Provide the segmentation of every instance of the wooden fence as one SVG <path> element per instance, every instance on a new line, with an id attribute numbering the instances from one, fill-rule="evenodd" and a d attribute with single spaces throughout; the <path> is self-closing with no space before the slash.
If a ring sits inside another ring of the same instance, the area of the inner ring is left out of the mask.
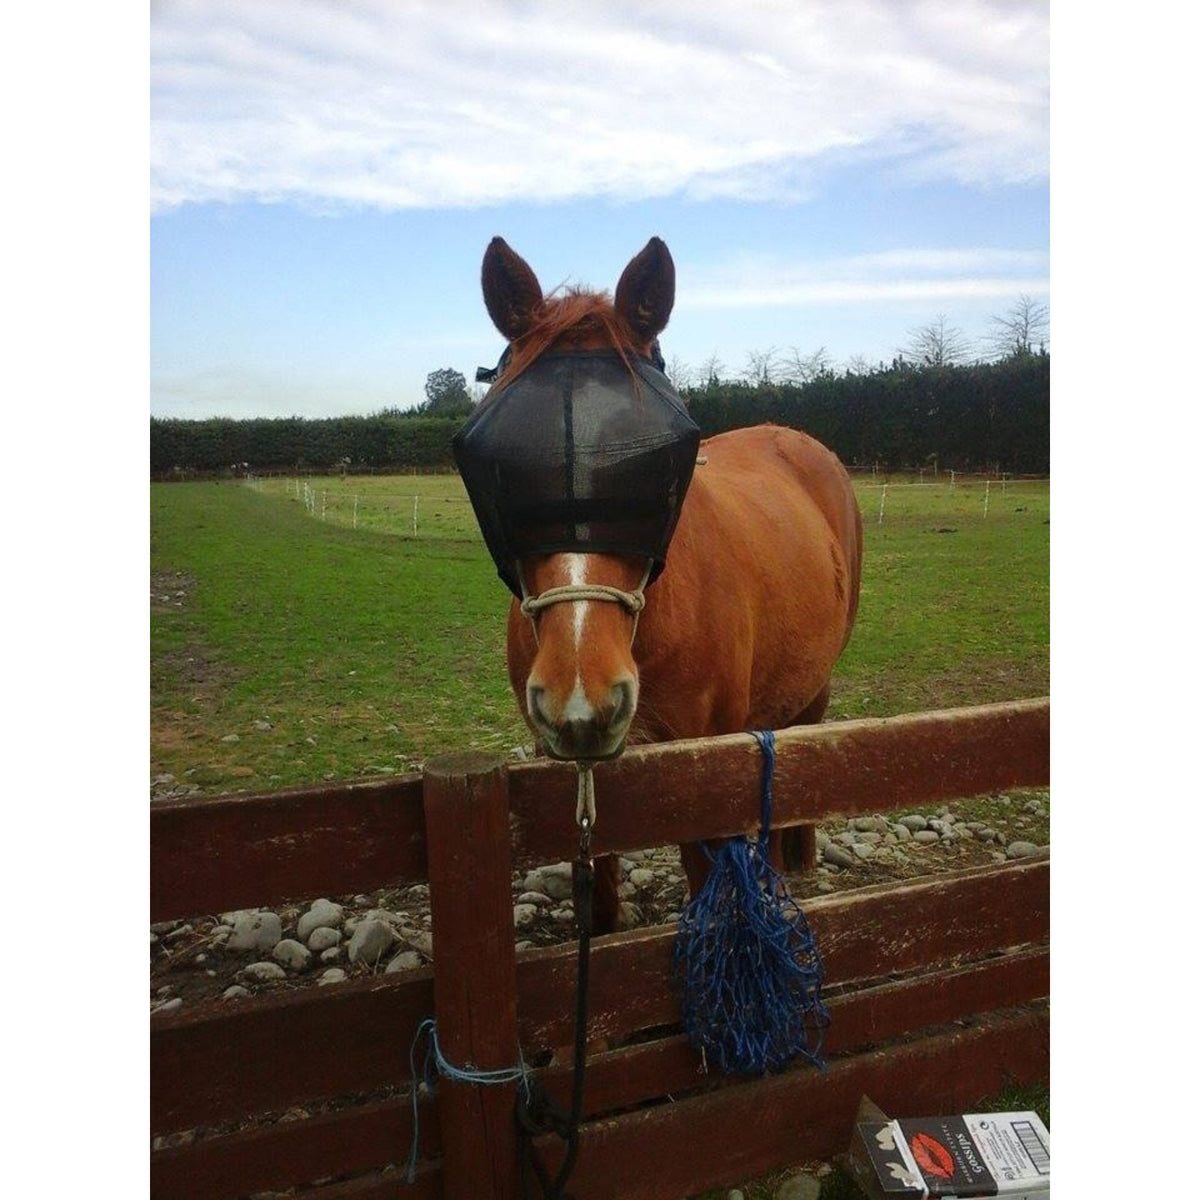
<path id="1" fill-rule="evenodd" d="M 408 1052 L 418 1023 L 436 1013 L 441 1048 L 451 1061 L 489 1068 L 515 1063 L 518 1043 L 529 1061 L 570 1043 L 575 973 L 574 945 L 514 951 L 511 870 L 574 856 L 574 768 L 549 761 L 507 765 L 470 755 L 430 764 L 423 776 L 329 788 L 156 804 L 151 809 L 152 921 L 426 881 L 431 884 L 434 967 L 159 1014 L 151 1018 L 152 1135 L 197 1130 L 190 1143 L 152 1152 L 153 1196 L 222 1199 L 299 1186 L 313 1200 L 400 1200 L 405 1197 L 516 1197 L 513 1087 L 476 1087 L 443 1080 L 419 1102 L 421 1163 L 412 1186 L 403 1175 L 413 1131 Z M 669 972 L 673 927 L 647 928 L 595 939 L 591 971 L 589 1034 L 618 1046 L 589 1060 L 578 1164 L 570 1186 L 578 1200 L 679 1197 L 845 1148 L 862 1093 L 899 1115 L 955 1110 L 1006 1084 L 1048 1079 L 1049 861 L 1039 858 L 831 894 L 804 904 L 826 967 L 828 1071 L 801 1066 L 755 1081 L 706 1074 L 678 1028 L 679 999 Z M 1049 781 L 1049 700 L 1028 701 L 778 731 L 774 818 L 780 826 L 946 800 Z M 637 748 L 597 771 L 596 852 L 617 852 L 754 831 L 759 805 L 762 755 L 748 734 Z M 566 1102 L 570 1068 L 552 1065 L 538 1071 L 551 1094 Z M 285 1109 L 327 1101 L 319 1115 L 280 1122 Z"/>

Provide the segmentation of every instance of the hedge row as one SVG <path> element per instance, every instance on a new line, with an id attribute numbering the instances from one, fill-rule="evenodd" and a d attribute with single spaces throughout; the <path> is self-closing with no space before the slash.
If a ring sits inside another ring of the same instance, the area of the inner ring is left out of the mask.
<path id="1" fill-rule="evenodd" d="M 684 392 L 692 413 L 705 436 L 766 421 L 803 429 L 833 449 L 848 465 L 878 465 L 892 470 L 917 469 L 936 461 L 942 469 L 972 470 L 995 469 L 1028 475 L 1049 473 L 1050 357 L 1041 354 L 967 367 L 919 368 L 899 361 L 869 373 L 825 374 L 803 385 L 758 385 L 718 382 Z M 323 471 L 339 467 L 403 469 L 451 467 L 450 438 L 460 422 L 454 419 L 407 416 L 393 412 L 361 417 L 189 421 L 151 418 L 151 474 L 159 479 L 190 472 L 221 472 L 246 463 L 251 470 L 290 469 Z"/>

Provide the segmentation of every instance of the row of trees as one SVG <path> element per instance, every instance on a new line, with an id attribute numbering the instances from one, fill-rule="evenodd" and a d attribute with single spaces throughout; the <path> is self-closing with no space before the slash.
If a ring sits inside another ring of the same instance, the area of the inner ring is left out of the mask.
<path id="1" fill-rule="evenodd" d="M 802 429 L 828 445 L 849 465 L 879 464 L 891 469 L 918 469 L 935 463 L 944 469 L 967 470 L 993 468 L 1019 473 L 1046 473 L 1049 469 L 1050 355 L 1041 351 L 1013 355 L 994 363 L 920 365 L 898 355 L 892 363 L 867 370 L 818 368 L 802 383 L 721 379 L 715 372 L 702 384 L 680 389 L 705 437 L 738 427 L 770 422 Z M 448 371 L 431 374 L 426 403 L 417 413 L 389 410 L 367 417 L 187 421 L 151 418 L 151 474 L 162 479 L 190 471 L 219 472 L 241 463 L 254 469 L 450 468 L 450 439 L 472 406 L 462 375 Z"/>
<path id="2" fill-rule="evenodd" d="M 915 365 L 940 367 L 1026 358 L 1045 351 L 1049 330 L 1049 306 L 1023 294 L 1007 312 L 993 316 L 982 342 L 976 343 L 942 313 L 926 324 L 911 329 L 903 346 L 896 347 L 895 358 Z M 836 373 L 834 361 L 824 346 L 813 350 L 773 346 L 749 351 L 741 371 L 732 373 L 715 352 L 695 368 L 675 355 L 667 364 L 667 374 L 679 391 L 724 382 L 739 382 L 755 386 L 789 384 L 804 385 L 822 376 Z M 860 375 L 870 373 L 872 368 L 862 356 L 854 356 L 845 363 L 845 373 Z"/>

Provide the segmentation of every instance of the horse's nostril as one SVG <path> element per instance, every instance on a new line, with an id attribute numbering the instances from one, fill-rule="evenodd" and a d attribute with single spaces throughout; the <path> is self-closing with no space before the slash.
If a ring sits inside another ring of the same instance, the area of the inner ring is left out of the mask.
<path id="1" fill-rule="evenodd" d="M 531 716 L 545 725 L 550 723 L 543 705 L 545 689 L 539 686 L 531 685 L 528 689 L 528 703 Z"/>
<path id="2" fill-rule="evenodd" d="M 611 715 L 608 721 L 608 726 L 618 726 L 631 716 L 633 704 L 633 685 L 625 680 L 611 688 L 612 706 Z"/>

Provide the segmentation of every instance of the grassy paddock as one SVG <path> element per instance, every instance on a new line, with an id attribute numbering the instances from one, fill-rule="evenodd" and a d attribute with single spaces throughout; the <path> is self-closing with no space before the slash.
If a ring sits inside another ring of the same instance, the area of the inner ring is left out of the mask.
<path id="1" fill-rule="evenodd" d="M 504 666 L 505 592 L 485 552 L 458 477 L 418 475 L 151 485 L 152 775 L 168 773 L 207 792 L 265 788 L 407 770 L 429 754 L 467 748 L 506 751 L 529 742 L 509 691 Z M 835 675 L 831 717 L 848 718 L 1031 696 L 1048 692 L 1049 483 L 889 479 L 866 477 L 855 482 L 864 516 L 866 559 L 858 625 Z"/>

